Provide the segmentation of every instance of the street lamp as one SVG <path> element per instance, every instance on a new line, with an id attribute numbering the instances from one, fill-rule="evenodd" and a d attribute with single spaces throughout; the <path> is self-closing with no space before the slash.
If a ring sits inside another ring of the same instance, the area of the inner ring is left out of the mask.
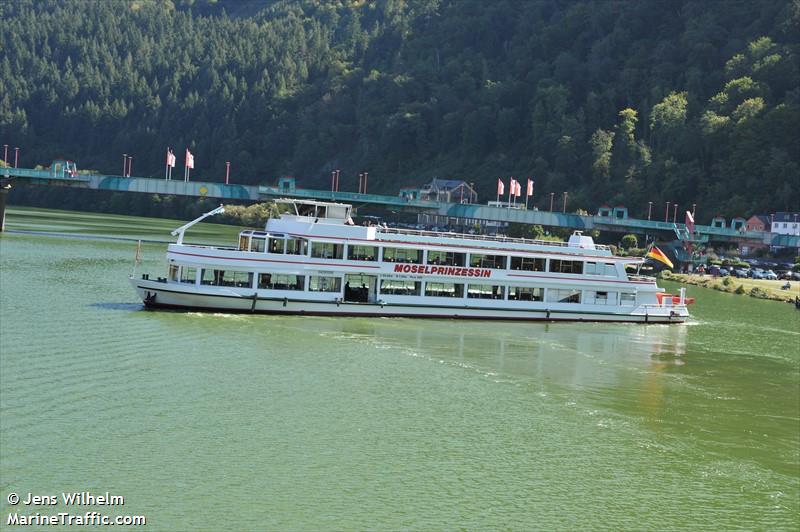
<path id="1" fill-rule="evenodd" d="M 651 219 L 652 206 L 653 202 L 649 200 L 648 205 L 648 214 L 647 218 L 649 222 Z"/>
<path id="2" fill-rule="evenodd" d="M 563 192 L 563 205 L 562 212 L 564 213 L 566 212 L 566 208 L 567 202 L 568 192 L 564 191 L 566 192 Z"/>
<path id="3" fill-rule="evenodd" d="M 668 222 L 668 213 L 670 205 L 671 202 L 667 201 L 669 202 L 666 202 L 665 220 L 665 222 Z"/>
<path id="4" fill-rule="evenodd" d="M 554 193 L 552 191 L 550 194 L 550 212 L 554 211 L 553 210 Z"/>
<path id="5" fill-rule="evenodd" d="M 123 169 L 122 176 L 124 177 L 126 176 L 127 168 L 127 154 L 125 153 L 123 153 Z"/>
<path id="6" fill-rule="evenodd" d="M 230 165 L 230 161 L 226 161 L 226 174 L 225 183 L 226 185 L 229 184 Z"/>
<path id="7" fill-rule="evenodd" d="M 15 163 L 14 167 L 16 168 L 18 167 L 18 163 L 19 147 L 15 147 Z"/>
<path id="8" fill-rule="evenodd" d="M 6 144 L 4 144 L 4 159 L 3 159 L 6 166 L 8 165 L 7 153 L 8 151 L 8 145 Z"/>
<path id="9" fill-rule="evenodd" d="M 674 205 L 673 219 L 673 223 L 675 223 L 676 222 L 676 218 L 678 205 L 676 202 Z"/>

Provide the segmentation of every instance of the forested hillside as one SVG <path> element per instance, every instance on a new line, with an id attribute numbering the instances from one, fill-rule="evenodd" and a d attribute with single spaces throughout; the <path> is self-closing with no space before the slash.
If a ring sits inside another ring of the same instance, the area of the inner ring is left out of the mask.
<path id="1" fill-rule="evenodd" d="M 423 183 L 432 177 L 459 178 L 475 182 L 483 199 L 493 198 L 497 176 L 534 177 L 537 204 L 547 206 L 550 192 L 570 191 L 570 205 L 593 210 L 602 203 L 625 203 L 634 215 L 645 216 L 648 202 L 697 203 L 700 222 L 715 216 L 800 209 L 800 71 L 800 2 L 743 0 L 526 1 L 496 0 L 270 1 L 18 1 L 0 4 L 0 142 L 23 147 L 22 166 L 46 164 L 59 154 L 78 161 L 80 167 L 119 174 L 123 152 L 135 155 L 134 175 L 162 175 L 165 146 L 174 146 L 180 166 L 186 145 L 195 153 L 197 178 L 221 181 L 227 159 L 232 161 L 236 182 L 267 183 L 286 173 L 297 176 L 303 186 L 327 187 L 331 168 L 342 168 L 342 188 L 356 189 L 358 171 L 370 172 L 370 191 L 395 193 L 400 186 Z"/>

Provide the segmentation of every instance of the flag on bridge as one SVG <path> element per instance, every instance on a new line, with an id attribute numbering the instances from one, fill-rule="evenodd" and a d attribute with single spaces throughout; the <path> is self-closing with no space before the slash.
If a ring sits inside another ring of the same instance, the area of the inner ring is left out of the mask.
<path id="1" fill-rule="evenodd" d="M 693 216 L 690 211 L 687 210 L 686 213 L 685 222 L 686 228 L 689 234 L 694 234 L 695 230 L 695 225 Z"/>
<path id="2" fill-rule="evenodd" d="M 504 184 L 500 178 L 498 178 L 497 185 L 497 192 L 498 198 L 504 194 L 504 188 L 505 188 Z"/>
<path id="3" fill-rule="evenodd" d="M 521 195 L 521 182 L 517 181 L 515 184 L 515 189 L 514 193 L 515 197 L 520 197 Z"/>
<path id="4" fill-rule="evenodd" d="M 185 164 L 186 168 L 190 168 L 193 169 L 194 167 L 194 157 L 191 153 L 188 148 L 186 149 Z"/>
<path id="5" fill-rule="evenodd" d="M 534 183 L 531 179 L 527 179 L 527 187 L 526 196 L 532 196 L 533 194 L 533 187 Z"/>

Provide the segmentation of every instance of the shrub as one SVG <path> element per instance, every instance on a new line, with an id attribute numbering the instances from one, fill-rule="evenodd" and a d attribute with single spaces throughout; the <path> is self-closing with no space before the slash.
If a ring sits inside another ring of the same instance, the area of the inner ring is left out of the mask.
<path id="1" fill-rule="evenodd" d="M 733 280 L 729 277 L 725 277 L 722 282 L 723 285 L 727 287 L 732 285 L 733 284 Z"/>
<path id="2" fill-rule="evenodd" d="M 734 292 L 734 293 L 739 294 L 744 294 L 745 292 L 744 286 L 740 284 L 736 289 Z"/>
<path id="3" fill-rule="evenodd" d="M 638 240 L 636 236 L 632 234 L 627 234 L 622 237 L 621 242 L 621 246 L 625 249 L 629 249 L 638 247 Z"/>
<path id="4" fill-rule="evenodd" d="M 762 289 L 758 287 L 754 287 L 750 290 L 749 294 L 750 296 L 758 298 L 762 298 L 764 299 L 768 298 L 768 293 Z"/>

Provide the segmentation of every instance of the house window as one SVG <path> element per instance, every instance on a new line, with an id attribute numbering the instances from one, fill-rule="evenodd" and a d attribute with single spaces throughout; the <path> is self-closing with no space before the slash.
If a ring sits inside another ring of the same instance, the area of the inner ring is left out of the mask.
<path id="1" fill-rule="evenodd" d="M 309 276 L 309 291 L 316 292 L 322 292 L 341 293 L 341 277 L 324 276 Z"/>
<path id="2" fill-rule="evenodd" d="M 321 242 L 312 242 L 311 247 L 311 256 L 316 258 L 335 259 L 343 259 L 344 244 L 340 244 Z"/>
<path id="3" fill-rule="evenodd" d="M 378 255 L 378 247 L 374 246 L 356 245 L 349 245 L 347 255 L 349 260 L 364 261 L 377 261 Z"/>
<path id="4" fill-rule="evenodd" d="M 422 251 L 418 249 L 395 248 L 387 247 L 383 249 L 383 262 L 421 264 L 422 260 Z"/>
<path id="5" fill-rule="evenodd" d="M 419 296 L 421 292 L 421 282 L 417 281 L 386 279 L 381 280 L 380 290 L 381 294 L 390 295 L 400 295 Z"/>
<path id="6" fill-rule="evenodd" d="M 469 284 L 468 287 L 467 298 L 483 299 L 504 299 L 504 287 L 499 285 Z"/>
<path id="7" fill-rule="evenodd" d="M 464 288 L 463 284 L 432 282 L 426 282 L 425 289 L 425 295 L 435 297 L 452 297 L 459 298 L 463 297 Z"/>
<path id="8" fill-rule="evenodd" d="M 511 256 L 511 270 L 534 271 L 545 271 L 546 259 L 542 258 L 526 257 L 517 257 Z"/>
<path id="9" fill-rule="evenodd" d="M 476 267 L 485 268 L 502 269 L 506 268 L 506 257 L 499 255 L 477 254 L 470 254 L 470 267 Z"/>
<path id="10" fill-rule="evenodd" d="M 428 251 L 427 256 L 427 264 L 437 265 L 458 266 L 464 266 L 466 254 L 464 253 L 437 251 Z"/>
<path id="11" fill-rule="evenodd" d="M 304 276 L 300 275 L 288 274 L 261 273 L 258 278 L 258 289 L 285 290 L 289 290 L 302 291 L 304 288 Z"/>
<path id="12" fill-rule="evenodd" d="M 535 287 L 526 287 L 510 286 L 509 291 L 508 300 L 525 301 L 543 301 L 544 297 L 544 289 Z"/>

